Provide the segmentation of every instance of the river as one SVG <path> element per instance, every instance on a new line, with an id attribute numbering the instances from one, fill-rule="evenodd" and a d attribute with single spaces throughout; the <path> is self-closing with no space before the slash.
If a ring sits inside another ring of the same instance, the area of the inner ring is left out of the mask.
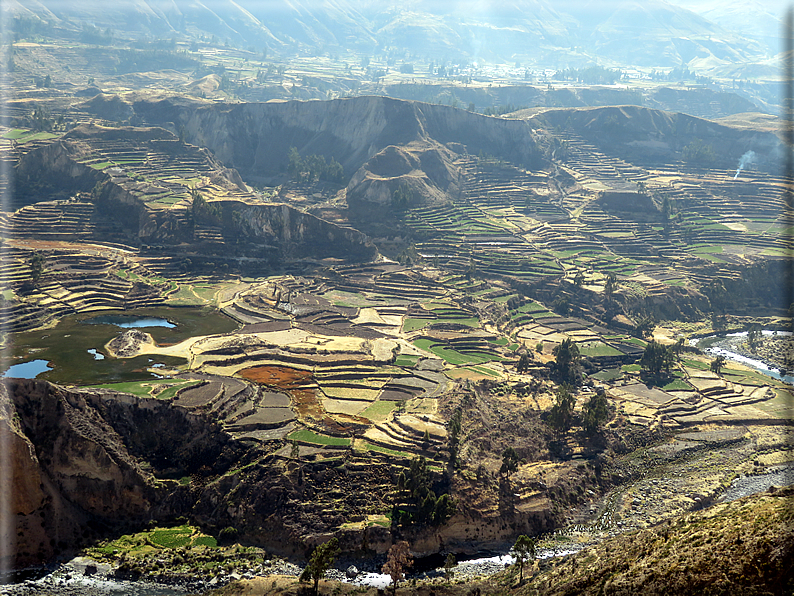
<path id="1" fill-rule="evenodd" d="M 778 367 L 771 363 L 748 356 L 738 351 L 739 347 L 747 337 L 748 332 L 737 332 L 723 335 L 714 335 L 690 340 L 690 345 L 701 348 L 704 352 L 717 356 L 722 356 L 730 360 L 749 366 L 770 377 L 794 385 L 794 376 L 780 373 Z M 763 330 L 762 335 L 766 337 L 781 336 L 792 336 L 791 332 Z"/>

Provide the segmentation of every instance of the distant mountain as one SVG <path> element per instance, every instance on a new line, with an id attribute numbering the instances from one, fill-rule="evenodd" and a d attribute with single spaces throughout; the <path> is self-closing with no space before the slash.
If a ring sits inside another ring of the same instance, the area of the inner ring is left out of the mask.
<path id="1" fill-rule="evenodd" d="M 759 22 L 744 33 L 740 26 L 727 28 L 716 21 L 732 24 L 742 13 L 731 14 L 727 8 L 710 8 L 700 2 L 701 14 L 662 0 L 553 2 L 549 0 L 460 0 L 456 2 L 433 0 L 212 0 L 117 0 L 105 3 L 94 0 L 5 0 L 3 9 L 20 18 L 43 20 L 53 25 L 79 32 L 85 26 L 114 29 L 119 36 L 152 37 L 211 36 L 238 46 L 287 54 L 315 54 L 353 50 L 359 52 L 383 52 L 402 58 L 413 55 L 439 60 L 517 62 L 525 66 L 564 68 L 598 63 L 611 67 L 632 66 L 669 68 L 679 66 L 697 67 L 701 71 L 728 65 L 760 63 L 774 55 L 767 35 L 774 28 L 761 11 L 756 11 Z"/>
<path id="2" fill-rule="evenodd" d="M 768 52 L 774 54 L 780 52 L 782 47 L 783 21 L 785 11 L 789 3 L 778 0 L 735 0 L 731 1 L 719 0 L 670 0 L 675 4 L 682 5 L 712 22 L 729 31 L 751 37 L 765 45 Z"/>

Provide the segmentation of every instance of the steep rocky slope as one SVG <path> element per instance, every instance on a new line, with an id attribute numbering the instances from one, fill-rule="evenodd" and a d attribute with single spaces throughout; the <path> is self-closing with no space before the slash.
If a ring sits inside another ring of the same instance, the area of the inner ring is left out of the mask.
<path id="1" fill-rule="evenodd" d="M 12 521 L 4 538 L 13 545 L 11 560 L 2 562 L 15 567 L 47 563 L 54 555 L 76 547 L 108 528 L 140 525 L 151 519 L 170 515 L 169 507 L 162 498 L 178 489 L 178 482 L 156 479 L 151 471 L 171 470 L 183 475 L 218 460 L 226 439 L 212 425 L 157 400 L 141 400 L 125 394 L 77 391 L 39 381 L 12 380 L 0 386 L 0 408 L 4 450 L 12 495 L 9 514 Z"/>

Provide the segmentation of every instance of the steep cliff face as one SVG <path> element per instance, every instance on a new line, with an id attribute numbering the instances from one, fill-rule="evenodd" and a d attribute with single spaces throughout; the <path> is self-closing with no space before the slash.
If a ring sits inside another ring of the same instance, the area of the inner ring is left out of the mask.
<path id="1" fill-rule="evenodd" d="M 94 523 L 114 524 L 122 520 L 144 520 L 157 494 L 154 479 L 143 471 L 129 454 L 120 436 L 104 420 L 84 396 L 44 382 L 13 380 L 1 386 L 0 399 L 4 413 L 3 425 L 11 446 L 8 454 L 14 490 L 9 513 L 14 519 L 16 542 L 11 564 L 19 566 L 46 562 L 57 552 L 73 547 L 86 537 Z"/>
<path id="2" fill-rule="evenodd" d="M 227 208 L 239 216 L 232 218 L 238 227 L 233 233 L 240 233 L 251 242 L 276 246 L 282 258 L 325 258 L 329 257 L 365 261 L 377 257 L 377 249 L 367 236 L 357 230 L 338 226 L 284 204 L 260 205 L 247 205 L 229 202 Z"/>
<path id="3" fill-rule="evenodd" d="M 3 443 L 0 485 L 4 491 L 0 502 L 7 510 L 1 536 L 13 546 L 2 563 L 15 567 L 44 563 L 105 533 L 133 529 L 151 521 L 166 522 L 182 515 L 212 533 L 229 526 L 238 529 L 241 538 L 280 554 L 301 556 L 330 535 L 338 536 L 345 551 L 352 553 L 386 552 L 394 539 L 387 527 L 347 523 L 390 509 L 399 471 L 384 463 L 373 465 L 368 456 L 352 457 L 342 466 L 335 460 L 292 461 L 275 453 L 282 444 L 257 445 L 248 440 L 234 440 L 208 417 L 192 414 L 166 401 L 101 390 L 95 391 L 66 388 L 43 381 L 10 379 L 0 387 L 0 430 Z M 447 549 L 469 552 L 503 546 L 517 532 L 539 532 L 553 528 L 557 521 L 548 498 L 541 495 L 529 505 L 508 509 L 492 489 L 485 497 L 472 482 L 457 477 L 451 492 L 460 503 L 459 511 L 445 526 L 403 527 L 396 532 L 410 539 L 416 553 L 431 554 Z M 191 476 L 191 484 L 184 486 L 173 479 Z"/>
<path id="4" fill-rule="evenodd" d="M 98 217 L 124 225 L 127 243 L 202 245 L 203 239 L 194 231 L 206 222 L 193 221 L 189 202 L 183 199 L 189 189 L 171 180 L 163 181 L 163 173 L 178 167 L 183 176 L 191 175 L 202 181 L 202 188 L 211 188 L 225 199 L 213 201 L 223 211 L 222 216 L 208 224 L 230 242 L 220 250 L 225 254 L 279 260 L 287 258 L 340 258 L 365 262 L 377 256 L 377 250 L 364 234 L 349 228 L 343 228 L 283 204 L 249 205 L 253 198 L 237 171 L 226 167 L 207 149 L 181 143 L 173 134 L 162 128 L 108 128 L 83 124 L 56 141 L 30 152 L 21 158 L 17 170 L 21 194 L 33 202 L 42 200 L 40 180 L 49 181 L 45 194 L 91 193 Z M 128 151 L 134 158 L 129 163 L 109 164 L 103 150 L 109 145 L 119 152 Z M 157 204 L 155 198 L 170 194 L 177 206 Z M 220 247 L 202 246 L 202 252 L 209 252 Z M 436 159 L 436 169 L 443 172 L 443 163 Z M 250 245 L 237 240 L 249 240 Z"/>
<path id="5" fill-rule="evenodd" d="M 222 473 L 225 469 L 224 464 L 235 458 L 235 449 L 229 449 L 229 437 L 214 425 L 163 402 L 110 392 L 88 392 L 68 389 L 42 381 L 12 379 L 0 386 L 0 437 L 3 441 L 3 494 L 10 524 L 2 524 L 3 536 L 13 546 L 2 563 L 14 567 L 45 563 L 58 553 L 81 545 L 96 531 L 113 526 L 134 526 L 150 519 L 167 518 L 190 509 L 190 501 L 181 494 L 187 492 L 175 482 L 158 480 L 146 468 L 160 474 L 187 475 L 206 465 L 206 473 Z"/>

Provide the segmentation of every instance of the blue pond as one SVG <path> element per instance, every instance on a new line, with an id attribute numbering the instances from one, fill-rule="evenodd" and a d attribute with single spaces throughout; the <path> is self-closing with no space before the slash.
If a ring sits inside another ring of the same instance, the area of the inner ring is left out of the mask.
<path id="1" fill-rule="evenodd" d="M 1 376 L 4 378 L 14 378 L 31 379 L 36 378 L 39 374 L 52 369 L 47 360 L 38 359 L 10 366 L 6 372 Z"/>
<path id="2" fill-rule="evenodd" d="M 98 325 L 113 325 L 122 328 L 134 328 L 157 327 L 174 328 L 176 325 L 163 318 L 126 316 L 122 315 L 106 315 L 85 320 L 84 323 Z"/>

